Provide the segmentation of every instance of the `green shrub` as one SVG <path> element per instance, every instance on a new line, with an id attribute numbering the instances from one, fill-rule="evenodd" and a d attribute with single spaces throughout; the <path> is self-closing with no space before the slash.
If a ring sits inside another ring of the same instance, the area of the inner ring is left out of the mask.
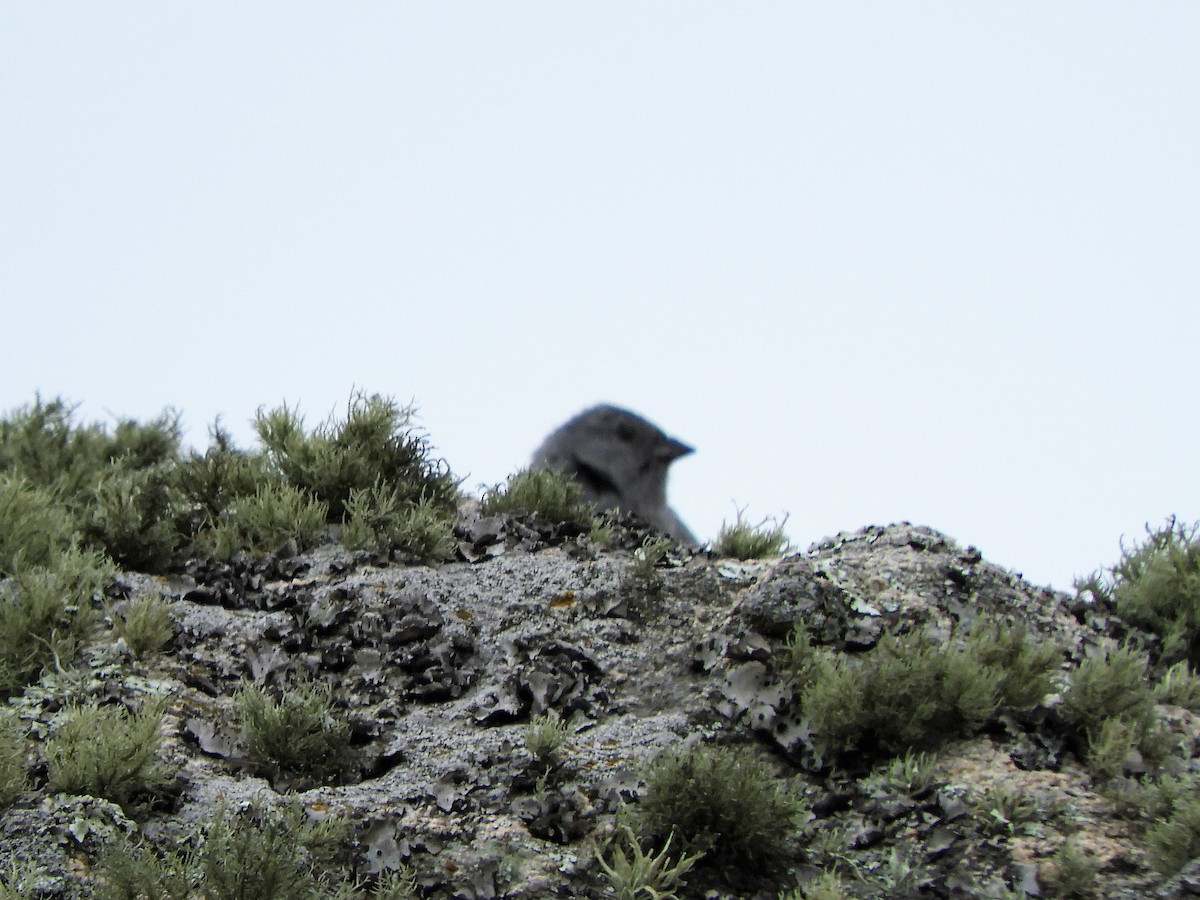
<path id="1" fill-rule="evenodd" d="M 159 852 L 146 842 L 134 840 L 124 835 L 103 848 L 97 862 L 102 875 L 95 889 L 96 900 L 192 900 L 198 880 L 194 858 L 189 854 L 170 850 Z"/>
<path id="2" fill-rule="evenodd" d="M 1068 839 L 1051 858 L 1051 863 L 1045 872 L 1045 880 L 1054 890 L 1053 897 L 1082 898 L 1095 896 L 1095 885 L 1099 864 L 1087 854 L 1076 841 Z"/>
<path id="3" fill-rule="evenodd" d="M 854 750 L 890 755 L 915 747 L 936 745 L 947 738 L 976 730 L 993 715 L 1000 705 L 999 687 L 1001 676 L 998 671 L 977 665 L 963 649 L 930 646 L 923 638 L 911 636 L 884 638 L 871 653 L 852 659 L 821 654 L 812 672 L 810 685 L 802 692 L 801 705 L 811 724 L 821 753 L 833 756 Z"/>
<path id="4" fill-rule="evenodd" d="M 931 788 L 936 782 L 937 758 L 935 754 L 925 753 L 915 753 L 910 749 L 903 754 L 888 761 L 863 780 L 863 786 L 868 792 L 882 791 L 912 795 L 919 794 Z"/>
<path id="5" fill-rule="evenodd" d="M 997 688 L 1003 706 L 1024 709 L 1038 705 L 1054 688 L 1054 675 L 1061 669 L 1063 661 L 1063 648 L 1055 642 L 1048 640 L 1032 640 L 1023 624 L 1012 625 L 984 622 L 971 629 L 966 637 L 966 652 L 981 666 L 998 672 L 1000 676 Z"/>
<path id="6" fill-rule="evenodd" d="M 76 527 L 73 517 L 53 489 L 36 486 L 23 476 L 0 472 L 0 577 L 11 575 L 18 566 L 49 566 L 56 555 L 68 549 L 73 543 Z"/>
<path id="7" fill-rule="evenodd" d="M 140 658 L 152 651 L 157 650 L 173 638 L 175 631 L 170 605 L 161 595 L 153 593 L 140 593 L 126 602 L 121 609 L 111 610 L 110 615 L 114 631 L 124 642 L 134 656 Z"/>
<path id="8" fill-rule="evenodd" d="M 673 834 L 679 838 L 684 851 L 710 856 L 722 863 L 751 866 L 770 866 L 788 857 L 789 839 L 803 807 L 801 800 L 774 776 L 769 766 L 749 749 L 697 745 L 682 750 L 662 752 L 650 765 L 645 774 L 646 790 L 637 808 L 638 829 L 645 838 L 663 842 Z"/>
<path id="9" fill-rule="evenodd" d="M 160 741 L 160 725 L 167 701 L 160 698 L 146 702 L 140 712 L 130 714 L 123 707 L 90 705 L 70 707 L 66 710 L 45 745 L 49 789 L 53 791 L 101 797 L 123 805 L 134 799 L 137 795 L 153 791 L 168 778 L 157 758 Z"/>
<path id="10" fill-rule="evenodd" d="M 1200 525 L 1186 526 L 1172 518 L 1160 529 L 1148 528 L 1145 543 L 1128 548 L 1123 546 L 1121 559 L 1108 575 L 1097 573 L 1075 584 L 1081 593 L 1086 591 L 1115 604 L 1118 613 L 1132 624 L 1155 633 L 1161 637 L 1163 659 L 1169 663 L 1185 659 L 1195 668 L 1200 668 L 1200 542 L 1197 537 Z"/>
<path id="11" fill-rule="evenodd" d="M 367 489 L 354 489 L 346 506 L 347 522 L 341 530 L 340 541 L 347 549 L 389 554 L 398 553 L 422 563 L 435 564 L 453 558 L 456 546 L 453 534 L 454 514 L 422 497 L 415 504 L 405 499 L 405 491 L 396 486 L 377 483 Z"/>
<path id="12" fill-rule="evenodd" d="M 74 657 L 77 645 L 89 635 L 95 621 L 90 602 L 110 573 L 110 567 L 98 554 L 76 550 L 70 550 L 56 556 L 48 567 L 21 568 L 6 582 L 0 584 L 0 697 L 19 690 L 39 677 L 44 667 L 52 662 L 67 663 Z"/>
<path id="13" fill-rule="evenodd" d="M 743 519 L 744 509 L 738 509 L 735 522 L 731 525 L 723 522 L 712 550 L 719 556 L 748 560 L 782 555 L 788 552 L 790 544 L 784 531 L 787 517 L 781 522 L 766 518 L 756 526 Z"/>
<path id="14" fill-rule="evenodd" d="M 1155 720 L 1154 693 L 1146 678 L 1148 661 L 1145 655 L 1132 648 L 1123 646 L 1088 656 L 1071 675 L 1070 686 L 1063 698 L 1060 710 L 1065 719 L 1085 731 L 1094 731 L 1106 720 L 1115 718 L 1132 723 L 1141 728 L 1150 728 Z"/>
<path id="15" fill-rule="evenodd" d="M 112 434 L 102 425 L 76 426 L 72 421 L 75 408 L 59 398 L 44 403 L 39 396 L 33 404 L 19 409 L 0 421 L 0 470 L 9 470 L 23 475 L 36 485 L 58 488 L 66 499 L 71 500 L 93 489 L 106 468 L 119 460 L 132 469 L 147 468 L 174 460 L 177 456 L 181 433 L 178 414 L 168 410 L 147 425 L 128 420 L 120 421 Z"/>
<path id="16" fill-rule="evenodd" d="M 27 739 L 26 730 L 15 713 L 5 710 L 0 713 L 0 810 L 8 807 L 12 801 L 27 789 L 28 783 L 25 756 Z"/>
<path id="17" fill-rule="evenodd" d="M 306 776 L 323 781 L 336 781 L 352 775 L 357 759 L 349 743 L 350 727 L 334 716 L 329 685 L 304 680 L 294 687 L 284 690 L 278 700 L 273 699 L 264 688 L 248 684 L 239 689 L 234 700 L 251 756 L 261 762 L 275 765 L 287 773 Z"/>
<path id="18" fill-rule="evenodd" d="M 202 533 L 199 540 L 200 546 L 216 559 L 228 560 L 240 553 L 265 554 L 274 553 L 294 541 L 298 551 L 313 546 L 326 529 L 327 506 L 302 490 L 287 484 L 274 483 L 260 486 L 253 495 L 236 500 L 225 512 L 215 527 Z"/>
<path id="19" fill-rule="evenodd" d="M 1185 661 L 1180 661 L 1169 667 L 1154 688 L 1155 699 L 1160 703 L 1182 706 L 1194 712 L 1200 712 L 1200 679 Z"/>
<path id="20" fill-rule="evenodd" d="M 458 484 L 443 461 L 431 459 L 429 442 L 412 427 L 413 408 L 399 406 L 393 399 L 356 393 L 350 400 L 345 422 L 331 420 L 306 435 L 302 416 L 285 405 L 269 412 L 258 411 L 255 425 L 268 457 L 291 486 L 303 489 L 327 504 L 329 521 L 341 521 L 353 491 L 370 489 L 378 482 L 393 488 L 404 505 L 415 505 L 423 500 L 437 510 L 452 516 L 458 507 Z"/>
<path id="21" fill-rule="evenodd" d="M 29 867 L 20 867 L 14 861 L 6 872 L 0 872 L 0 900 L 34 900 L 42 894 L 36 887 L 36 871 Z"/>
<path id="22" fill-rule="evenodd" d="M 804 634 L 794 634 L 788 645 L 789 662 L 796 673 L 801 706 L 815 733 L 815 746 L 822 755 L 835 756 L 856 750 L 890 756 L 917 747 L 934 747 L 948 738 L 977 731 L 1004 706 L 1024 707 L 1033 705 L 1046 695 L 1062 654 L 1054 645 L 1035 645 L 1022 630 L 998 626 L 977 628 L 957 644 L 934 644 L 922 635 L 885 636 L 871 652 L 851 658 L 813 649 Z"/>
<path id="23" fill-rule="evenodd" d="M 582 487 L 569 476 L 560 472 L 544 469 L 519 470 L 510 476 L 504 485 L 498 485 L 484 491 L 480 509 L 484 515 L 512 514 L 533 515 L 548 523 L 570 522 L 591 525 L 595 519 L 593 507 L 584 497 Z"/>
<path id="24" fill-rule="evenodd" d="M 345 835 L 345 825 L 338 820 L 310 821 L 300 807 L 287 807 L 280 810 L 246 811 L 218 815 L 207 832 L 200 860 L 201 883 L 205 900 L 297 900 L 348 895 L 337 891 L 320 869 L 329 864 Z"/>
<path id="25" fill-rule="evenodd" d="M 668 856 L 673 835 L 669 836 L 658 854 L 645 854 L 629 827 L 623 827 L 620 832 L 630 850 L 630 855 L 620 845 L 614 845 L 611 860 L 598 855 L 597 860 L 609 884 L 611 895 L 621 900 L 677 900 L 675 889 L 686 885 L 684 877 L 701 857 L 682 855 L 676 863 Z"/>
<path id="26" fill-rule="evenodd" d="M 85 542 L 103 551 L 124 569 L 150 573 L 165 572 L 173 561 L 180 540 L 173 517 L 171 471 L 163 464 L 138 469 L 124 460 L 106 469 L 80 511 L 81 533 Z"/>

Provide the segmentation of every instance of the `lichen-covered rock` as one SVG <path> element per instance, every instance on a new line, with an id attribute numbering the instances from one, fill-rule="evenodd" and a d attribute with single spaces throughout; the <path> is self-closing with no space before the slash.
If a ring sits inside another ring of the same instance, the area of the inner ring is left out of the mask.
<path id="1" fill-rule="evenodd" d="M 86 698 L 134 704 L 149 694 L 170 697 L 160 758 L 173 771 L 177 789 L 134 813 L 95 798 L 49 796 L 37 768 L 32 788 L 0 816 L 0 871 L 10 860 L 38 867 L 38 896 L 86 897 L 97 880 L 97 845 L 115 832 L 136 832 L 153 841 L 184 841 L 227 809 L 297 801 L 315 818 L 342 818 L 351 826 L 336 864 L 343 879 L 408 866 L 423 898 L 601 897 L 607 884 L 598 862 L 617 826 L 635 817 L 649 759 L 695 741 L 750 746 L 807 805 L 788 838 L 793 855 L 779 870 L 733 872 L 701 861 L 688 875 L 680 897 L 775 897 L 827 869 L 844 872 L 849 896 L 1053 896 L 1056 855 L 1069 839 L 1093 864 L 1098 897 L 1188 896 L 1191 868 L 1167 880 L 1153 870 L 1140 841 L 1146 823 L 1118 814 L 1062 734 L 1052 698 L 1032 710 L 1000 712 L 979 731 L 936 743 L 931 785 L 913 791 L 890 769 L 888 756 L 818 760 L 787 658 L 797 622 L 821 651 L 861 659 L 890 634 L 918 633 L 948 643 L 982 621 L 1005 621 L 1062 647 L 1062 676 L 1092 648 L 1112 643 L 1112 618 L 1065 595 L 1032 586 L 933 530 L 904 524 L 840 535 L 786 559 L 741 564 L 676 547 L 651 570 L 631 553 L 644 536 L 618 523 L 614 550 L 505 517 L 465 519 L 457 528 L 463 560 L 436 568 L 388 564 L 327 545 L 296 557 L 194 565 L 171 577 L 120 573 L 111 593 L 156 590 L 171 601 L 177 636 L 165 650 L 136 661 L 103 632 L 70 671 L 51 673 L 12 702 L 40 750 L 62 705 Z M 303 677 L 329 684 L 335 714 L 348 723 L 358 763 L 354 776 L 323 784 L 249 759 L 233 695 L 247 680 L 277 691 Z M 566 742 L 548 761 L 523 748 L 529 718 L 550 709 L 570 725 Z M 1195 751 L 1195 724 L 1180 710 L 1170 728 Z"/>

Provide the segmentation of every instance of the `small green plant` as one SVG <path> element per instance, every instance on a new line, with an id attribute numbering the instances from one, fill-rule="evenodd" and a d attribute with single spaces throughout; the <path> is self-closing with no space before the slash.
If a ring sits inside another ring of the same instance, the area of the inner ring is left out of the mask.
<path id="1" fill-rule="evenodd" d="M 1117 720 L 1130 726 L 1125 733 L 1139 735 L 1138 747 L 1145 752 L 1152 748 L 1151 738 L 1157 734 L 1154 691 L 1146 679 L 1148 661 L 1145 655 L 1129 647 L 1118 647 L 1088 656 L 1072 674 L 1070 685 L 1059 710 L 1064 719 L 1081 730 L 1093 744 L 1101 734 L 1105 735 L 1105 758 L 1114 761 L 1118 748 L 1114 743 L 1120 736 L 1112 726 L 1103 732 L 1103 727 L 1108 720 Z"/>
<path id="2" fill-rule="evenodd" d="M 144 572 L 164 572 L 171 566 L 180 539 L 175 527 L 170 480 L 172 471 L 167 464 L 138 468 L 123 460 L 104 469 L 94 488 L 85 499 L 80 513 L 82 537 L 86 543 L 103 551 L 124 569 Z"/>
<path id="3" fill-rule="evenodd" d="M 1115 606 L 1119 614 L 1132 624 L 1158 634 L 1162 640 L 1162 659 L 1169 663 L 1185 659 L 1195 668 L 1200 668 L 1200 541 L 1197 537 L 1200 525 L 1186 525 L 1171 517 L 1163 527 L 1156 529 L 1147 528 L 1147 538 L 1142 544 L 1129 547 L 1122 546 L 1121 558 L 1108 575 L 1096 573 L 1075 583 L 1080 594 L 1087 592 Z"/>
<path id="4" fill-rule="evenodd" d="M 670 539 L 662 536 L 652 536 L 644 539 L 643 543 L 632 554 L 632 562 L 622 581 L 622 588 L 639 597 L 647 598 L 656 596 L 663 590 L 664 580 L 658 568 L 670 551 L 672 544 Z"/>
<path id="5" fill-rule="evenodd" d="M 844 881 L 836 871 L 824 871 L 820 876 L 800 887 L 795 888 L 788 892 L 778 894 L 778 900 L 848 900 L 853 896 L 849 893 Z"/>
<path id="6" fill-rule="evenodd" d="M 1006 779 L 995 783 L 985 791 L 971 795 L 970 801 L 984 830 L 990 833 L 1007 837 L 1016 834 L 1022 826 L 1037 819 L 1042 812 L 1036 799 L 1032 797 L 1015 781 Z"/>
<path id="7" fill-rule="evenodd" d="M 261 762 L 274 764 L 287 773 L 306 776 L 323 781 L 335 781 L 348 777 L 355 767 L 356 757 L 349 743 L 350 727 L 334 715 L 331 689 L 327 684 L 305 680 L 284 691 L 276 701 L 266 690 L 256 685 L 248 684 L 239 689 L 234 699 L 250 754 Z"/>
<path id="8" fill-rule="evenodd" d="M 390 554 L 398 553 L 422 563 L 435 564 L 452 558 L 455 551 L 453 532 L 454 516 L 447 510 L 422 497 L 414 503 L 407 499 L 402 489 L 376 481 L 370 488 L 353 490 L 346 506 L 347 521 L 341 530 L 340 541 L 348 549 Z"/>
<path id="9" fill-rule="evenodd" d="M 277 810 L 242 810 L 218 815 L 206 835 L 199 863 L 204 897 L 208 900 L 293 900 L 339 896 L 334 886 L 318 872 L 330 862 L 345 836 L 345 824 L 336 818 L 312 822 L 297 805 Z"/>
<path id="10" fill-rule="evenodd" d="M 0 713 L 0 810 L 8 807 L 29 786 L 25 758 L 27 732 L 14 712 L 6 710 Z"/>
<path id="11" fill-rule="evenodd" d="M 581 486 L 569 476 L 560 472 L 544 469 L 519 470 L 510 476 L 505 484 L 484 490 L 480 508 L 483 515 L 514 514 L 533 515 L 548 523 L 572 522 L 591 526 L 594 521 L 594 512 L 590 503 L 585 500 Z"/>
<path id="12" fill-rule="evenodd" d="M 90 602 L 112 570 L 98 554 L 71 549 L 55 556 L 46 567 L 20 567 L 8 581 L 0 584 L 0 696 L 12 694 L 38 678 L 44 667 L 53 662 L 65 664 L 74 657 L 78 644 L 90 634 L 95 621 Z"/>
<path id="13" fill-rule="evenodd" d="M 23 477 L 0 472 L 0 577 L 11 575 L 20 567 L 45 567 L 50 565 L 54 557 L 68 549 L 74 541 L 76 523 L 54 489 L 36 486 Z"/>
<path id="14" fill-rule="evenodd" d="M 255 425 L 268 457 L 289 484 L 302 489 L 327 505 L 329 522 L 342 522 L 353 491 L 371 489 L 377 482 L 399 491 L 404 504 L 416 504 L 423 499 L 439 512 L 452 516 L 458 507 L 458 484 L 444 461 L 432 459 L 429 443 L 412 425 L 415 409 L 400 406 L 393 399 L 356 392 L 350 399 L 345 421 L 330 419 L 310 434 L 305 432 L 303 418 L 285 405 L 270 412 L 259 411 Z"/>
<path id="15" fill-rule="evenodd" d="M 1068 898 L 1081 898 L 1095 896 L 1095 884 L 1099 866 L 1075 841 L 1068 839 L 1052 857 L 1045 879 L 1055 890 L 1054 896 Z"/>
<path id="16" fill-rule="evenodd" d="M 102 849 L 97 863 L 103 877 L 99 879 L 95 892 L 96 900 L 189 900 L 194 897 L 198 879 L 193 854 L 169 850 L 158 852 L 145 841 L 137 841 L 123 835 Z"/>
<path id="17" fill-rule="evenodd" d="M 1196 796 L 1194 781 L 1189 779 L 1175 784 L 1186 784 L 1189 790 L 1165 801 L 1166 808 L 1155 823 L 1146 830 L 1146 843 L 1154 868 L 1166 875 L 1172 874 L 1200 855 L 1200 797 Z"/>
<path id="18" fill-rule="evenodd" d="M 102 797 L 124 806 L 140 794 L 151 792 L 163 783 L 167 776 L 157 757 L 160 741 L 160 724 L 167 702 L 161 698 L 147 701 L 140 712 L 130 714 L 123 707 L 90 705 L 70 707 L 64 712 L 45 746 L 49 788 L 53 791 Z"/>
<path id="19" fill-rule="evenodd" d="M 734 864 L 771 866 L 789 856 L 789 837 L 804 806 L 798 796 L 776 779 L 767 765 L 749 749 L 695 745 L 682 750 L 662 752 L 650 765 L 645 776 L 646 788 L 637 810 L 640 834 L 648 838 L 663 840 L 675 833 L 685 850 Z"/>
<path id="20" fill-rule="evenodd" d="M 544 763 L 551 759 L 555 753 L 564 743 L 570 732 L 570 726 L 563 721 L 557 711 L 551 710 L 544 714 L 532 717 L 523 730 L 525 747 L 537 760 Z"/>
<path id="21" fill-rule="evenodd" d="M 676 900 L 675 890 L 686 885 L 685 876 L 699 859 L 699 855 L 682 855 L 676 863 L 669 855 L 673 834 L 668 836 L 659 854 L 645 854 L 631 829 L 622 826 L 620 832 L 630 853 L 614 841 L 612 857 L 608 860 L 600 855 L 597 860 L 607 879 L 613 896 L 620 900 Z"/>
<path id="22" fill-rule="evenodd" d="M 35 885 L 36 872 L 30 868 L 19 866 L 14 860 L 6 872 L 0 872 L 0 900 L 35 900 L 39 895 Z"/>
<path id="23" fill-rule="evenodd" d="M 783 555 L 789 551 L 789 542 L 784 530 L 787 519 L 786 515 L 781 523 L 771 518 L 765 519 L 756 526 L 743 519 L 744 509 L 737 509 L 735 522 L 731 525 L 723 522 L 712 550 L 719 556 L 746 560 Z"/>
<path id="24" fill-rule="evenodd" d="M 214 528 L 201 534 L 200 543 L 214 558 L 227 560 L 242 552 L 261 554 L 276 552 L 293 540 L 298 550 L 312 546 L 324 531 L 327 514 L 326 505 L 299 489 L 285 484 L 269 483 L 259 487 L 253 495 L 234 501 Z"/>
<path id="25" fill-rule="evenodd" d="M 1181 706 L 1195 712 L 1200 712 L 1200 678 L 1193 671 L 1187 662 L 1181 660 L 1168 668 L 1154 688 L 1155 700 L 1160 703 Z"/>
<path id="26" fill-rule="evenodd" d="M 170 604 L 159 594 L 146 592 L 138 594 L 126 602 L 121 609 L 113 609 L 110 615 L 114 632 L 125 644 L 133 655 L 139 658 L 162 647 L 173 638 L 175 631 Z"/>
<path id="27" fill-rule="evenodd" d="M 900 793 L 910 795 L 918 795 L 928 790 L 937 783 L 936 773 L 937 759 L 936 754 L 920 752 L 915 754 L 910 748 L 902 756 L 898 756 L 885 763 L 863 781 L 863 787 L 872 792 L 881 790 L 890 793 Z"/>
<path id="28" fill-rule="evenodd" d="M 814 731 L 814 746 L 822 756 L 834 756 L 854 750 L 890 755 L 921 746 L 932 747 L 953 736 L 976 732 L 1004 706 L 1020 707 L 1036 703 L 1049 691 L 1052 672 L 1060 665 L 1060 652 L 1055 646 L 1035 646 L 1022 631 L 1000 627 L 973 630 L 960 642 L 944 645 L 917 634 L 885 636 L 871 652 L 852 659 L 812 647 L 802 628 L 795 631 L 786 649 L 789 663 L 796 676 L 801 706 Z"/>

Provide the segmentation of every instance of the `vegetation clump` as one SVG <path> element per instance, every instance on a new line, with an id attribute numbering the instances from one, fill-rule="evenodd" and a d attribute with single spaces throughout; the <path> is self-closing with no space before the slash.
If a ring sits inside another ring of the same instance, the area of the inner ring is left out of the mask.
<path id="1" fill-rule="evenodd" d="M 396 493 L 400 503 L 415 505 L 422 501 L 452 514 L 458 506 L 458 485 L 444 461 L 432 459 L 429 443 L 412 425 L 414 408 L 401 406 L 391 399 L 359 392 L 352 396 L 344 422 L 331 419 L 307 434 L 302 416 L 285 405 L 268 412 L 259 411 L 254 425 L 270 460 L 289 485 L 306 492 L 327 505 L 329 521 L 341 522 L 354 491 L 369 490 L 380 482 Z"/>
<path id="2" fill-rule="evenodd" d="M 1036 704 L 1050 690 L 1053 673 L 1060 665 L 1061 653 L 1054 645 L 1037 646 L 1020 630 L 999 625 L 974 629 L 961 641 L 948 646 L 933 643 L 920 634 L 888 635 L 870 652 L 851 659 L 811 647 L 806 636 L 795 636 L 787 651 L 796 668 L 800 705 L 814 732 L 815 747 L 822 756 L 833 757 L 855 750 L 892 756 L 917 747 L 932 747 L 953 736 L 976 732 L 1004 706 L 1024 707 Z"/>
<path id="3" fill-rule="evenodd" d="M 787 517 L 781 522 L 767 518 L 755 526 L 743 518 L 744 510 L 738 508 L 734 524 L 722 523 L 712 550 L 719 556 L 748 560 L 782 555 L 788 552 L 790 545 L 784 529 Z"/>
<path id="4" fill-rule="evenodd" d="M 345 824 L 338 819 L 312 820 L 297 805 L 276 809 L 221 809 L 196 848 L 189 852 L 159 851 L 145 842 L 122 838 L 105 847 L 98 862 L 103 875 L 96 892 L 100 900 L 143 900 L 147 898 L 178 900 L 199 897 L 215 900 L 349 900 L 370 897 L 380 900 L 402 900 L 415 896 L 413 882 L 399 875 L 381 877 L 372 891 L 362 890 L 356 881 L 335 875 L 335 858 L 346 836 Z"/>
<path id="5" fill-rule="evenodd" d="M 72 549 L 58 555 L 45 567 L 21 567 L 0 585 L 0 696 L 12 694 L 38 678 L 44 667 L 51 663 L 64 664 L 74 657 L 77 647 L 91 632 L 95 621 L 91 601 L 111 571 L 107 563 L 96 553 Z"/>
<path id="6" fill-rule="evenodd" d="M 347 520 L 341 531 L 340 542 L 350 550 L 367 550 L 392 556 L 396 554 L 426 564 L 434 564 L 451 559 L 456 549 L 452 531 L 454 519 L 453 512 L 444 506 L 440 506 L 423 496 L 414 503 L 406 501 L 403 490 L 378 480 L 371 488 L 354 490 L 346 504 Z"/>
<path id="7" fill-rule="evenodd" d="M 102 797 L 122 805 L 161 786 L 166 779 L 165 771 L 157 759 L 160 742 L 160 729 L 165 699 L 146 701 L 141 711 L 131 714 L 122 707 L 92 704 L 71 707 L 66 710 L 45 745 L 49 788 L 54 791 Z"/>
<path id="8" fill-rule="evenodd" d="M 570 727 L 555 710 L 550 710 L 544 714 L 532 717 L 523 730 L 524 743 L 527 750 L 540 762 L 548 762 L 563 744 L 570 733 Z"/>
<path id="9" fill-rule="evenodd" d="M 665 751 L 653 760 L 645 774 L 646 790 L 637 807 L 638 832 L 648 840 L 665 841 L 675 834 L 685 851 L 714 859 L 718 863 L 746 866 L 772 866 L 788 856 L 790 835 L 804 806 L 800 798 L 778 780 L 767 765 L 749 748 L 695 745 L 678 751 Z"/>
<path id="10" fill-rule="evenodd" d="M 162 647 L 173 638 L 175 631 L 170 605 L 160 594 L 147 592 L 138 594 L 126 602 L 121 609 L 112 611 L 110 615 L 114 632 L 125 644 L 133 655 L 139 658 Z"/>
<path id="11" fill-rule="evenodd" d="M 310 548 L 325 530 L 328 511 L 326 505 L 298 487 L 279 483 L 269 483 L 259 487 L 253 494 L 236 500 L 227 508 L 214 528 L 203 533 L 201 543 L 215 559 L 229 560 L 242 551 L 262 554 L 279 552 L 292 541 L 296 552 Z"/>
<path id="12" fill-rule="evenodd" d="M 355 767 L 356 758 L 349 744 L 350 727 L 334 715 L 331 689 L 324 683 L 304 680 L 295 686 L 283 690 L 277 701 L 263 688 L 249 683 L 238 690 L 234 700 L 251 756 L 261 762 L 275 765 L 285 772 L 325 781 L 335 781 L 348 777 Z"/>
<path id="13" fill-rule="evenodd" d="M 8 710 L 0 712 L 0 810 L 8 807 L 28 786 L 28 776 L 25 758 L 27 735 L 25 730 L 16 714 Z"/>
<path id="14" fill-rule="evenodd" d="M 497 485 L 484 491 L 480 508 L 483 515 L 514 514 L 535 516 L 548 523 L 572 522 L 590 526 L 595 518 L 592 506 L 584 497 L 582 487 L 567 474 L 547 469 L 525 469 L 515 473 L 502 485 Z"/>
<path id="15" fill-rule="evenodd" d="M 1085 736 L 1089 747 L 1091 768 L 1098 774 L 1113 774 L 1132 750 L 1137 749 L 1148 755 L 1160 755 L 1160 738 L 1155 707 L 1155 691 L 1147 679 L 1148 658 L 1131 647 L 1123 646 L 1090 655 L 1074 671 L 1060 707 L 1061 716 Z"/>
<path id="16" fill-rule="evenodd" d="M 618 842 L 613 845 L 610 859 L 599 856 L 597 860 L 609 884 L 612 896 L 620 900 L 677 900 L 675 890 L 686 885 L 685 876 L 699 859 L 699 855 L 682 855 L 677 862 L 669 856 L 672 834 L 658 853 L 645 854 L 630 828 L 624 826 L 619 832 L 629 850 L 629 854 Z"/>
<path id="17" fill-rule="evenodd" d="M 1097 573 L 1077 582 L 1076 588 L 1115 606 L 1118 613 L 1129 622 L 1161 637 L 1161 660 L 1170 664 L 1184 659 L 1196 670 L 1200 665 L 1200 525 L 1184 525 L 1171 517 L 1163 527 L 1156 529 L 1147 528 L 1147 539 L 1141 544 L 1122 548 L 1121 560 L 1107 574 Z"/>

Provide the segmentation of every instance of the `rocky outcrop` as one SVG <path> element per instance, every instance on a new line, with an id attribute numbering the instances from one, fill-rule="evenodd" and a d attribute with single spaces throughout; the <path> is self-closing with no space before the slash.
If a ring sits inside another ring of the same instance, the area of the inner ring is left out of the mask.
<path id="1" fill-rule="evenodd" d="M 465 521 L 459 530 L 465 560 L 435 568 L 405 566 L 342 551 L 331 543 L 303 556 L 200 565 L 168 578 L 121 572 L 109 589 L 109 602 L 146 590 L 170 598 L 177 634 L 165 650 L 138 661 L 108 635 L 97 638 L 74 668 L 47 676 L 13 703 L 35 735 L 44 735 L 61 705 L 85 697 L 136 706 L 151 694 L 169 697 L 161 755 L 174 780 L 136 814 L 103 799 L 48 793 L 41 769 L 31 790 L 0 816 L 0 844 L 13 859 L 37 862 L 41 896 L 89 896 L 98 848 L 116 832 L 139 832 L 162 844 L 184 839 L 223 808 L 297 801 L 314 817 L 343 816 L 352 826 L 342 862 L 359 878 L 405 863 L 416 875 L 419 897 L 605 897 L 606 882 L 598 862 L 624 805 L 636 809 L 648 761 L 661 751 L 697 742 L 745 745 L 771 764 L 781 783 L 803 796 L 807 810 L 788 837 L 789 857 L 777 872 L 737 872 L 701 862 L 688 876 L 681 897 L 776 897 L 836 867 L 850 896 L 1053 896 L 1066 890 L 1055 872 L 1068 839 L 1095 872 L 1088 889 L 1105 897 L 1186 896 L 1194 877 L 1163 878 L 1151 868 L 1136 816 L 1117 814 L 1053 719 L 1054 698 L 1023 714 L 1002 714 L 979 732 L 939 744 L 930 784 L 900 789 L 883 775 L 887 758 L 816 759 L 780 661 L 795 622 L 804 622 L 815 644 L 843 654 L 867 653 L 885 633 L 920 631 L 942 641 L 988 617 L 1023 624 L 1032 636 L 1061 644 L 1063 675 L 1093 648 L 1111 643 L 1120 623 L 1073 597 L 1035 587 L 931 529 L 902 524 L 838 535 L 799 555 L 745 564 L 676 548 L 653 565 L 634 554 L 645 534 L 618 522 L 613 547 L 518 520 Z M 327 682 L 361 759 L 357 773 L 330 785 L 278 771 L 248 757 L 233 707 L 233 694 L 246 680 L 274 688 L 304 676 Z M 550 709 L 567 721 L 570 735 L 549 766 L 525 749 L 525 725 Z M 1195 716 L 1174 706 L 1159 710 L 1180 742 L 1197 741 Z M 1033 802 L 1019 817 L 1002 797 Z"/>

